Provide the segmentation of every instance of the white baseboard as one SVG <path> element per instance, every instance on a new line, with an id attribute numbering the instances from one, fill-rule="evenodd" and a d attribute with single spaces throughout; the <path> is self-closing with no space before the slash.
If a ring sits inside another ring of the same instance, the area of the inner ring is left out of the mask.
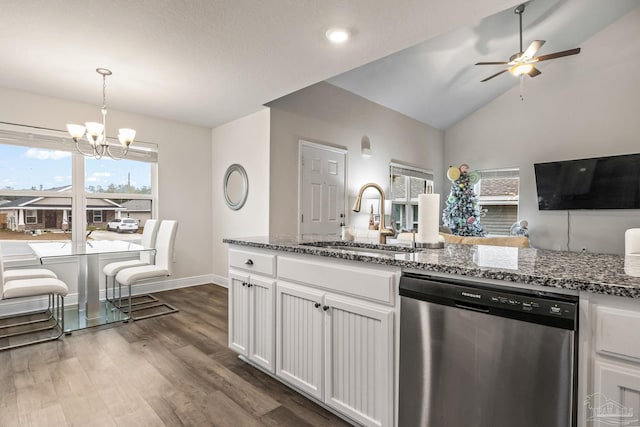
<path id="1" fill-rule="evenodd" d="M 227 288 L 227 279 L 223 277 L 212 275 L 206 275 L 196 276 L 141 283 L 132 287 L 132 295 L 146 294 L 199 285 L 212 283 Z M 47 297 L 22 298 L 11 300 L 3 300 L 0 304 L 0 317 L 9 316 L 41 310 L 47 307 Z M 69 306 L 78 304 L 78 293 L 68 294 L 65 298 L 65 305 Z M 105 291 L 101 288 L 99 296 L 102 301 L 105 297 Z M 122 292 L 123 296 L 128 295 L 128 289 L 123 287 Z"/>
<path id="2" fill-rule="evenodd" d="M 217 274 L 211 274 L 212 278 L 211 282 L 219 286 L 226 288 L 228 288 L 228 278 L 223 276 L 215 275 Z"/>

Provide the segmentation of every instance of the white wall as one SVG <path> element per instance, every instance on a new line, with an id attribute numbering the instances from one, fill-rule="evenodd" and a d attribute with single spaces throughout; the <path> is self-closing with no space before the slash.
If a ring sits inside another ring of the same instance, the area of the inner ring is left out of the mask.
<path id="1" fill-rule="evenodd" d="M 269 103 L 271 110 L 270 196 L 269 235 L 292 235 L 297 233 L 298 215 L 298 149 L 299 139 L 347 149 L 347 190 L 349 201 L 346 210 L 350 224 L 364 224 L 368 218 L 367 214 L 352 215 L 350 209 L 360 187 L 367 182 L 377 182 L 388 192 L 389 184 L 389 163 L 392 159 L 435 171 L 437 192 L 442 189 L 443 161 L 443 132 L 327 83 L 319 83 Z M 372 157 L 364 158 L 361 154 L 361 139 L 365 134 L 371 141 Z M 372 197 L 377 193 L 371 191 Z"/>
<path id="2" fill-rule="evenodd" d="M 525 100 L 521 103 L 517 86 L 445 132 L 445 164 L 457 165 L 464 162 L 477 169 L 520 167 L 520 217 L 529 220 L 533 247 L 567 250 L 567 211 L 538 211 L 533 163 L 633 153 L 640 153 L 640 122 L 638 114 L 640 110 L 640 81 L 636 72 L 640 67 L 640 9 L 635 9 L 581 45 L 582 51 L 579 55 L 550 61 L 543 70 L 543 74 L 533 79 L 525 78 Z M 578 251 L 584 248 L 592 252 L 624 253 L 624 232 L 627 228 L 640 227 L 640 214 L 638 210 L 570 211 L 570 250 Z M 509 74 L 497 78 L 512 78 Z"/>
<path id="3" fill-rule="evenodd" d="M 269 145 L 270 111 L 266 108 L 261 111 L 213 129 L 212 134 L 212 178 L 213 256 L 212 261 L 214 277 L 221 284 L 225 284 L 228 266 L 227 245 L 222 243 L 222 239 L 228 237 L 249 237 L 269 234 Z M 227 168 L 236 162 L 244 167 L 248 175 L 249 189 L 247 201 L 240 210 L 234 211 L 226 207 L 223 191 L 223 179 Z"/>
<path id="4" fill-rule="evenodd" d="M 109 135 L 115 135 L 119 127 L 130 127 L 137 130 L 137 139 L 158 144 L 159 150 L 158 170 L 159 190 L 159 219 L 177 219 L 179 226 L 176 241 L 174 279 L 202 276 L 210 277 L 211 271 L 212 246 L 210 238 L 212 232 L 211 221 L 211 129 L 140 115 L 109 110 L 107 125 Z M 81 123 L 92 118 L 99 118 L 99 105 L 90 105 L 0 88 L 0 121 L 64 130 L 66 123 Z"/>

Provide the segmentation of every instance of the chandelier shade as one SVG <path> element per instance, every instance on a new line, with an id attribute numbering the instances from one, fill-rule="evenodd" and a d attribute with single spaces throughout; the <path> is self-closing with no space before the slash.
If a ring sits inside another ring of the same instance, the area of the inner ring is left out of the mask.
<path id="1" fill-rule="evenodd" d="M 111 71 L 105 68 L 97 68 L 96 72 L 102 76 L 103 80 L 103 104 L 101 109 L 102 123 L 96 122 L 85 122 L 84 126 L 76 124 L 67 124 L 67 131 L 76 144 L 76 150 L 85 156 L 100 159 L 106 155 L 113 159 L 118 160 L 123 159 L 127 154 L 130 146 L 134 141 L 136 134 L 135 129 L 125 128 L 118 129 L 118 139 L 121 145 L 122 152 L 119 156 L 111 152 L 110 146 L 106 133 L 106 118 L 107 114 L 106 97 L 106 77 L 113 74 Z M 92 152 L 85 152 L 80 147 L 80 141 L 84 136 L 92 148 Z"/>

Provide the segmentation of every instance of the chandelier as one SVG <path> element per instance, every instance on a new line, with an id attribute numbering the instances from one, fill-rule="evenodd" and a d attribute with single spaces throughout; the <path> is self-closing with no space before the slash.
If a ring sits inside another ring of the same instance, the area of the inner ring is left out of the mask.
<path id="1" fill-rule="evenodd" d="M 100 159 L 106 154 L 111 158 L 117 160 L 123 159 L 127 154 L 130 146 L 135 138 L 136 132 L 134 129 L 123 128 L 118 130 L 118 139 L 121 145 L 122 154 L 119 156 L 111 152 L 110 145 L 107 139 L 106 130 L 106 117 L 107 113 L 106 98 L 106 77 L 112 75 L 112 71 L 105 68 L 97 68 L 96 72 L 102 76 L 103 82 L 103 102 L 101 110 L 102 118 L 102 123 L 94 122 L 86 122 L 84 126 L 76 124 L 67 124 L 67 129 L 75 143 L 77 151 L 85 156 Z M 80 147 L 79 142 L 84 135 L 92 148 L 90 153 L 83 151 Z"/>

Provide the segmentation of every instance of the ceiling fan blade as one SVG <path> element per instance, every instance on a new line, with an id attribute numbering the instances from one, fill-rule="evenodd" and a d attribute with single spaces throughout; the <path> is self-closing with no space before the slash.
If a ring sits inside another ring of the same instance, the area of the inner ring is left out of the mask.
<path id="1" fill-rule="evenodd" d="M 532 66 L 532 69 L 527 74 L 532 78 L 537 76 L 541 74 L 541 71 L 534 66 Z"/>
<path id="2" fill-rule="evenodd" d="M 557 58 L 567 56 L 578 54 L 579 54 L 581 49 L 579 48 L 573 48 L 575 49 L 564 50 L 566 51 L 561 51 L 545 55 L 540 56 L 534 59 L 538 62 Z"/>
<path id="3" fill-rule="evenodd" d="M 509 63 L 505 61 L 500 61 L 502 62 L 479 62 L 474 65 L 506 65 Z"/>
<path id="4" fill-rule="evenodd" d="M 534 57 L 535 55 L 545 42 L 544 40 L 534 40 L 524 52 L 521 57 L 523 59 L 530 59 Z"/>
<path id="5" fill-rule="evenodd" d="M 507 69 L 505 69 L 488 77 L 482 80 L 481 81 L 481 82 L 485 82 L 496 77 L 501 74 L 509 70 Z"/>

